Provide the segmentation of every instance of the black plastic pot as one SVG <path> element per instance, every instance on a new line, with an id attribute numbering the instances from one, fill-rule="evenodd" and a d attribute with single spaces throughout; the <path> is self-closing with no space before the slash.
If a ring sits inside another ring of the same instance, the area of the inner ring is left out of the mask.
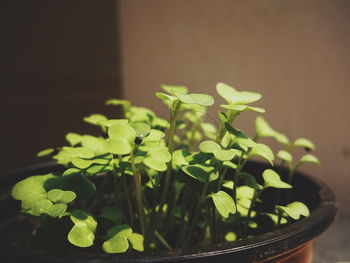
<path id="1" fill-rule="evenodd" d="M 231 243 L 224 243 L 204 248 L 191 248 L 184 250 L 165 252 L 158 255 L 137 254 L 132 260 L 125 255 L 111 255 L 101 254 L 79 255 L 64 257 L 47 256 L 39 251 L 23 250 L 15 250 L 6 244 L 0 244 L 0 256 L 1 262 L 25 262 L 66 263 L 70 262 L 75 263 L 139 262 L 187 262 L 198 263 L 213 262 L 217 263 L 234 262 L 240 263 L 261 262 L 267 263 L 274 262 L 296 263 L 301 262 L 311 262 L 313 240 L 331 224 L 336 214 L 336 207 L 334 195 L 327 185 L 317 178 L 298 173 L 295 177 L 294 184 L 299 197 L 313 209 L 310 216 L 278 230 L 263 234 L 250 239 L 242 240 Z M 18 181 L 28 176 L 47 173 L 60 170 L 61 167 L 52 162 L 33 166 L 5 176 L 0 176 L 0 232 L 7 228 L 10 220 L 18 215 L 19 207 L 18 203 L 10 198 L 9 194 L 12 186 Z M 252 162 L 246 167 L 249 172 L 260 174 L 268 166 L 260 163 Z"/>

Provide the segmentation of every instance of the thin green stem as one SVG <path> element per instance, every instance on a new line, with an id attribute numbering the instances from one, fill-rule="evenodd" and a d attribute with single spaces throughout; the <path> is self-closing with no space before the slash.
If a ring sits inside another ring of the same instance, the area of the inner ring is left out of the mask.
<path id="1" fill-rule="evenodd" d="M 144 236 L 146 232 L 146 219 L 142 197 L 141 180 L 141 176 L 139 170 L 136 166 L 134 160 L 134 155 L 133 150 L 130 154 L 130 160 L 132 168 L 134 181 L 135 188 L 135 192 L 138 209 L 139 219 L 140 217 L 141 231 Z"/>

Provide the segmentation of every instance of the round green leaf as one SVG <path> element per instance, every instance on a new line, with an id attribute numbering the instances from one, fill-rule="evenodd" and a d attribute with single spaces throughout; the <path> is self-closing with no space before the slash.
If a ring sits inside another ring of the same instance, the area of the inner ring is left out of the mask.
<path id="1" fill-rule="evenodd" d="M 131 105 L 130 101 L 126 100 L 118 99 L 108 99 L 105 104 L 108 105 L 116 106 L 120 105 L 128 107 L 132 106 Z"/>
<path id="2" fill-rule="evenodd" d="M 224 161 L 228 161 L 232 160 L 237 153 L 237 150 L 233 149 L 228 149 L 230 150 L 219 150 L 215 152 L 214 151 L 214 155 L 217 160 Z"/>
<path id="3" fill-rule="evenodd" d="M 173 152 L 172 159 L 172 165 L 174 170 L 176 170 L 183 166 L 188 165 L 189 163 L 185 158 L 185 157 L 190 155 L 190 153 L 184 150 L 176 150 Z"/>
<path id="4" fill-rule="evenodd" d="M 76 210 L 74 211 L 73 211 L 70 217 L 70 218 L 74 224 L 78 225 L 78 224 L 82 225 L 83 223 L 85 226 L 85 227 L 94 232 L 95 232 L 97 225 L 97 223 L 93 216 L 81 210 Z"/>
<path id="5" fill-rule="evenodd" d="M 31 208 L 35 214 L 39 214 L 46 213 L 49 208 L 53 205 L 53 203 L 47 199 L 41 199 L 39 200 L 38 200 L 33 203 Z"/>
<path id="6" fill-rule="evenodd" d="M 290 217 L 295 220 L 298 220 L 302 216 L 306 217 L 310 215 L 309 209 L 308 209 L 306 205 L 301 202 L 298 202 L 296 201 L 291 203 L 286 206 L 276 206 L 276 209 L 282 211 Z"/>
<path id="7" fill-rule="evenodd" d="M 288 152 L 284 150 L 280 150 L 277 154 L 277 157 L 284 161 L 286 161 L 288 163 L 292 163 L 293 158 L 291 154 Z"/>
<path id="8" fill-rule="evenodd" d="M 134 249 L 140 252 L 143 252 L 144 250 L 144 238 L 141 234 L 133 233 L 128 237 L 128 238 L 133 248 Z"/>
<path id="9" fill-rule="evenodd" d="M 94 125 L 98 125 L 98 122 L 105 120 L 107 120 L 107 119 L 104 115 L 100 114 L 93 114 L 89 116 L 84 118 L 83 120 L 86 122 Z"/>
<path id="10" fill-rule="evenodd" d="M 272 165 L 273 165 L 274 155 L 272 151 L 267 145 L 263 144 L 256 144 L 251 150 L 249 153 L 248 158 L 249 158 L 252 156 L 258 156 L 265 159 L 266 160 Z"/>
<path id="11" fill-rule="evenodd" d="M 168 168 L 167 167 L 166 163 L 156 158 L 152 157 L 146 157 L 143 159 L 143 163 L 150 168 L 155 170 L 158 171 L 164 171 Z"/>
<path id="12" fill-rule="evenodd" d="M 265 183 L 264 186 L 265 188 L 269 187 L 276 188 L 292 188 L 292 186 L 291 185 L 286 183 L 281 180 L 279 175 L 273 170 L 269 169 L 267 169 L 263 172 L 263 176 L 262 174 Z"/>
<path id="13" fill-rule="evenodd" d="M 123 224 L 125 225 L 118 225 L 113 227 L 108 230 L 107 235 L 108 238 L 114 238 L 125 239 L 129 237 L 131 235 L 132 231 L 131 227 L 127 225 Z"/>
<path id="14" fill-rule="evenodd" d="M 54 204 L 48 208 L 47 213 L 50 216 L 54 218 L 62 216 L 65 214 L 67 208 L 67 204 L 59 203 L 61 204 Z"/>
<path id="15" fill-rule="evenodd" d="M 233 242 L 233 241 L 237 240 L 237 235 L 233 232 L 228 232 L 225 236 L 225 240 L 229 242 Z"/>
<path id="16" fill-rule="evenodd" d="M 125 140 L 132 144 L 134 141 L 136 137 L 136 133 L 134 129 L 129 125 L 128 124 L 120 123 L 121 124 L 116 124 L 112 126 L 108 129 L 108 134 L 110 138 L 114 139 Z"/>
<path id="17" fill-rule="evenodd" d="M 187 94 L 181 93 L 177 91 L 173 90 L 174 95 L 183 103 L 188 104 L 196 104 L 204 106 L 210 106 L 214 104 L 214 100 L 212 96 L 204 94 Z"/>
<path id="18" fill-rule="evenodd" d="M 222 216 L 227 219 L 230 213 L 232 214 L 236 213 L 236 206 L 232 197 L 225 192 L 223 191 L 219 191 L 219 192 L 212 194 L 211 197 L 213 200 L 214 204 L 216 208 L 220 214 Z"/>
<path id="19" fill-rule="evenodd" d="M 66 140 L 71 144 L 69 145 L 74 146 L 80 143 L 81 141 L 82 136 L 78 134 L 74 133 L 68 133 L 66 136 Z"/>
<path id="20" fill-rule="evenodd" d="M 315 150 L 315 146 L 313 142 L 311 140 L 304 138 L 299 138 L 294 142 L 294 146 L 303 147 L 307 149 L 308 150 Z"/>
<path id="21" fill-rule="evenodd" d="M 157 148 L 150 150 L 150 151 L 147 155 L 151 157 L 159 160 L 160 161 L 165 162 L 169 162 L 171 159 L 171 155 L 167 149 L 163 148 Z"/>
<path id="22" fill-rule="evenodd" d="M 100 121 L 99 120 L 98 125 L 105 127 L 109 127 L 108 128 L 114 125 L 119 124 L 127 124 L 128 122 L 128 120 L 126 119 L 109 119 L 107 120 Z"/>
<path id="23" fill-rule="evenodd" d="M 210 140 L 206 140 L 206 141 L 201 142 L 199 146 L 200 151 L 206 153 L 213 153 L 217 151 L 221 150 L 221 149 L 220 145 L 215 142 Z"/>
<path id="24" fill-rule="evenodd" d="M 243 186 L 237 187 L 237 191 L 236 193 L 237 199 L 247 199 L 251 200 L 253 198 L 255 191 L 254 189 L 248 186 L 244 185 Z"/>
<path id="25" fill-rule="evenodd" d="M 232 87 L 224 83 L 218 83 L 216 86 L 217 91 L 220 96 L 230 103 L 235 104 L 248 104 L 256 101 L 260 99 L 261 98 L 261 94 L 256 93 L 252 92 L 241 91 L 241 92 L 238 91 Z"/>
<path id="26" fill-rule="evenodd" d="M 150 129 L 151 129 L 149 125 L 143 122 L 137 122 L 135 123 L 131 123 L 130 126 L 135 130 L 137 138 L 138 137 L 144 138 L 150 134 Z"/>
<path id="27" fill-rule="evenodd" d="M 255 130 L 257 137 L 270 137 L 274 138 L 279 142 L 285 145 L 288 145 L 289 143 L 289 139 L 285 135 L 274 130 L 262 116 L 258 116 L 255 121 Z"/>
<path id="28" fill-rule="evenodd" d="M 79 158 L 75 158 L 71 160 L 72 164 L 76 167 L 80 169 L 85 169 L 87 168 L 94 163 L 93 160 L 87 160 Z"/>
<path id="29" fill-rule="evenodd" d="M 188 88 L 184 86 L 174 85 L 161 85 L 161 89 L 162 89 L 168 93 L 169 94 L 173 95 L 174 91 L 178 92 L 179 93 L 185 94 L 188 93 Z"/>
<path id="30" fill-rule="evenodd" d="M 89 247 L 93 245 L 94 240 L 95 236 L 93 232 L 88 228 L 86 224 L 82 222 L 79 222 L 75 224 L 75 225 L 68 234 L 68 241 L 72 244 L 79 247 Z"/>
<path id="31" fill-rule="evenodd" d="M 185 173 L 201 182 L 206 183 L 216 180 L 218 177 L 218 175 L 216 171 L 215 172 L 215 168 L 206 164 L 196 164 L 192 165 L 184 166 L 182 169 Z"/>
<path id="32" fill-rule="evenodd" d="M 106 253 L 123 253 L 127 251 L 129 247 L 129 244 L 127 239 L 115 238 L 111 238 L 103 243 L 102 248 Z"/>
<path id="33" fill-rule="evenodd" d="M 76 194 L 74 192 L 70 191 L 63 191 L 59 189 L 51 189 L 47 194 L 47 198 L 51 201 L 55 203 L 68 203 L 72 201 L 76 198 Z"/>
<path id="34" fill-rule="evenodd" d="M 130 154 L 132 150 L 132 147 L 129 141 L 124 138 L 112 138 L 105 141 L 102 143 L 104 150 L 108 152 L 113 154 L 117 154 L 121 155 Z"/>
<path id="35" fill-rule="evenodd" d="M 307 154 L 303 156 L 302 157 L 300 160 L 300 162 L 301 164 L 306 163 L 313 163 L 319 165 L 320 165 L 320 163 L 317 157 L 311 154 Z"/>

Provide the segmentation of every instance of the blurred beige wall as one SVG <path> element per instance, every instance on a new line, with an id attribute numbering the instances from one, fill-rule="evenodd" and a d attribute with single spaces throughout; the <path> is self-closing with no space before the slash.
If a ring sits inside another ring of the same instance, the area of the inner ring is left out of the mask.
<path id="1" fill-rule="evenodd" d="M 316 174 L 336 189 L 339 202 L 344 206 L 350 199 L 348 192 L 350 164 L 350 124 L 349 120 L 350 108 L 350 1 L 342 0 L 325 1 L 277 0 L 256 0 L 252 1 L 212 0 L 121 0 L 122 47 L 124 80 L 124 97 L 131 100 L 136 104 L 147 106 L 166 115 L 166 108 L 155 98 L 154 94 L 162 83 L 188 85 L 193 92 L 204 92 L 215 94 L 215 84 L 219 81 L 229 83 L 242 90 L 256 91 L 263 94 L 263 99 L 257 104 L 267 109 L 265 116 L 276 129 L 286 133 L 293 139 L 302 136 L 312 138 L 318 147 L 316 153 L 322 161 L 322 168 L 305 166 L 304 170 Z M 247 112 L 247 119 L 240 118 L 240 127 L 245 131 L 251 132 L 255 115 Z M 216 95 L 217 101 L 223 102 Z"/>

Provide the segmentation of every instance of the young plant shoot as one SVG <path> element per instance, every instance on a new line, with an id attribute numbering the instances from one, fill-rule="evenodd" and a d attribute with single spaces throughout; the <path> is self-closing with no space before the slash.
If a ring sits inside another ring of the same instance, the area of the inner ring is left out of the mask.
<path id="1" fill-rule="evenodd" d="M 215 104 L 211 95 L 190 93 L 186 87 L 164 85 L 156 95 L 169 110 L 169 120 L 162 119 L 149 109 L 135 106 L 126 100 L 114 99 L 107 100 L 106 105 L 122 107 L 124 117 L 120 119 L 110 119 L 100 114 L 93 114 L 83 119 L 88 123 L 97 127 L 97 135 L 85 135 L 70 133 L 65 136 L 69 145 L 44 150 L 38 153 L 39 157 L 50 156 L 63 167 L 61 172 L 32 176 L 17 183 L 12 190 L 13 198 L 21 201 L 22 212 L 37 219 L 33 236 L 52 225 L 61 224 L 66 231 L 65 239 L 72 248 L 76 247 L 102 250 L 106 253 L 126 253 L 132 251 L 154 251 L 183 248 L 199 244 L 229 242 L 254 236 L 269 230 L 263 223 L 270 220 L 272 228 L 278 228 L 309 215 L 309 208 L 300 201 L 293 191 L 293 179 L 300 166 L 306 163 L 320 164 L 316 157 L 310 153 L 316 148 L 311 141 L 302 137 L 292 142 L 283 134 L 274 130 L 260 114 L 266 112 L 262 108 L 250 105 L 260 99 L 261 95 L 253 92 L 239 91 L 225 83 L 218 83 L 216 87 L 218 93 L 222 98 L 219 115 L 219 125 L 207 116 L 207 108 Z M 250 137 L 236 127 L 235 120 L 246 111 L 252 111 L 259 115 L 256 119 L 254 136 Z M 265 137 L 272 137 L 283 146 L 276 155 L 281 164 L 274 169 L 275 155 L 270 147 L 259 140 Z M 253 159 L 265 160 L 267 169 L 257 174 L 249 173 L 246 168 Z M 293 155 L 294 151 L 299 146 L 308 152 L 297 161 Z M 269 190 L 276 199 L 264 206 Z"/>

